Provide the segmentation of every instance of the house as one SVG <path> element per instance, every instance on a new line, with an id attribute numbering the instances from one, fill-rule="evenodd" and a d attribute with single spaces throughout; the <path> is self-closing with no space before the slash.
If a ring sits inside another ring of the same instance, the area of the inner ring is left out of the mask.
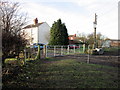
<path id="1" fill-rule="evenodd" d="M 120 40 L 115 39 L 112 39 L 104 41 L 102 47 L 116 47 L 120 46 Z"/>
<path id="2" fill-rule="evenodd" d="M 102 47 L 110 47 L 110 45 L 111 41 L 109 40 L 107 40 L 102 43 Z"/>
<path id="3" fill-rule="evenodd" d="M 76 34 L 72 35 L 69 35 L 68 40 L 69 38 L 69 44 L 79 44 L 80 42 L 80 38 L 76 36 Z"/>
<path id="4" fill-rule="evenodd" d="M 50 26 L 45 22 L 38 23 L 38 19 L 37 18 L 34 20 L 34 24 L 28 25 L 23 28 L 23 30 L 26 34 L 27 32 L 26 39 L 29 40 L 30 45 L 34 44 L 32 43 L 37 43 L 48 44 L 48 43 L 50 36 Z"/>
<path id="5" fill-rule="evenodd" d="M 112 39 L 110 45 L 111 43 L 111 46 L 115 47 L 116 46 L 120 46 L 120 40 L 114 39 Z"/>

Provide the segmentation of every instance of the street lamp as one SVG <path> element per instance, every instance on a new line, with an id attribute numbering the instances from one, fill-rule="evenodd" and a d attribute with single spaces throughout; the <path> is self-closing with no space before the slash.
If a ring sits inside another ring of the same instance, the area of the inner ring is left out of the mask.
<path id="1" fill-rule="evenodd" d="M 94 32 L 94 50 L 96 47 L 96 24 L 97 23 L 93 22 Z"/>
<path id="2" fill-rule="evenodd" d="M 94 50 L 97 46 L 96 45 L 96 30 L 97 20 L 97 16 L 95 12 L 95 21 L 93 22 L 94 32 Z"/>

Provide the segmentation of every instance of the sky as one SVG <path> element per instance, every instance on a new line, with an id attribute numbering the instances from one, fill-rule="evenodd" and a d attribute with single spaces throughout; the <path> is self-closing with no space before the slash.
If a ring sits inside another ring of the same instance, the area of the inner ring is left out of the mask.
<path id="1" fill-rule="evenodd" d="M 38 22 L 47 22 L 51 28 L 52 26 L 52 24 L 60 18 L 65 25 L 66 25 L 68 32 L 69 35 L 78 34 L 82 35 L 85 34 L 89 34 L 94 32 L 93 24 L 95 15 L 96 12 L 97 16 L 97 30 L 96 28 L 97 33 L 100 33 L 106 37 L 110 38 L 111 39 L 118 39 L 118 4 L 119 0 L 14 0 L 15 1 L 13 2 L 19 2 L 21 6 L 22 11 L 28 14 L 28 24 L 32 24 L 34 19 L 37 18 L 38 18 Z M 13 0 L 11 0 L 8 1 L 14 1 Z"/>

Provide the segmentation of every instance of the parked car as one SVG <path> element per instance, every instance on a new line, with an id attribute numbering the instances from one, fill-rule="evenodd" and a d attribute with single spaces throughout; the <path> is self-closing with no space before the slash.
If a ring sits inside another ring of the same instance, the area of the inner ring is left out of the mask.
<path id="1" fill-rule="evenodd" d="M 104 50 L 101 48 L 96 48 L 97 51 L 99 55 L 102 54 L 104 54 Z"/>
<path id="2" fill-rule="evenodd" d="M 96 49 L 91 49 L 90 55 L 91 54 L 96 55 L 100 55 L 104 54 L 104 50 L 101 48 L 94 48 Z"/>
<path id="3" fill-rule="evenodd" d="M 40 49 L 41 51 L 44 47 L 44 44 L 40 43 L 34 43 L 33 46 L 33 48 L 38 48 L 38 45 L 40 45 Z"/>
<path id="4" fill-rule="evenodd" d="M 76 45 L 69 45 L 70 50 L 71 49 L 75 49 L 74 48 L 76 49 L 80 47 Z"/>

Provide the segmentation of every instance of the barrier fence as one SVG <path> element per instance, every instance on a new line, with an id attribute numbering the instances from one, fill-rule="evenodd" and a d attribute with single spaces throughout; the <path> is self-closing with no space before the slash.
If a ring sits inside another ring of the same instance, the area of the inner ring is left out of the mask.
<path id="1" fill-rule="evenodd" d="M 27 47 L 20 51 L 19 53 L 20 54 L 15 57 L 11 58 L 6 58 L 5 62 L 11 63 L 12 61 L 16 60 L 17 62 L 20 61 L 18 62 L 23 62 L 25 65 L 26 61 L 35 60 L 36 60 L 39 54 L 40 58 L 38 59 L 42 58 L 53 57 L 57 56 L 72 55 L 77 54 L 81 54 L 85 53 L 85 50 L 89 48 L 85 47 L 85 43 L 84 45 L 71 45 L 73 46 L 67 45 L 45 45 L 42 47 L 40 47 L 40 51 L 38 54 L 39 49 L 38 51 L 38 48 L 34 48 L 33 46 Z M 12 60 L 13 58 L 14 60 Z"/>
<path id="2" fill-rule="evenodd" d="M 67 55 L 76 54 L 80 53 L 78 54 L 84 53 L 86 48 L 85 49 L 85 45 L 77 45 L 79 46 L 74 45 L 72 46 L 68 45 L 64 46 L 66 45 L 60 45 L 62 46 L 58 45 L 53 46 L 49 45 L 47 46 L 45 46 L 45 57 L 49 57 L 60 56 Z"/>
<path id="3" fill-rule="evenodd" d="M 94 61 L 96 64 L 99 60 L 100 63 L 100 60 L 102 64 L 103 61 L 107 62 L 118 63 L 118 59 L 116 59 L 120 56 L 118 54 L 119 50 L 118 52 L 114 52 L 112 51 L 115 50 L 117 51 L 118 49 L 118 47 L 102 48 L 105 50 L 105 54 L 101 55 L 94 55 L 87 53 L 90 51 L 89 44 L 87 47 L 84 43 L 84 45 L 76 45 L 78 46 L 74 45 L 73 46 L 67 45 L 46 45 L 41 48 L 40 46 L 40 51 L 38 54 L 39 49 L 38 51 L 38 48 L 28 47 L 23 50 L 20 51 L 19 55 L 13 58 L 6 58 L 5 62 L 10 63 L 16 63 L 16 62 L 25 65 L 27 61 L 35 60 L 39 58 L 36 58 L 39 54 L 40 58 L 38 59 L 41 59 L 49 57 L 61 56 L 65 56 L 65 55 L 70 57 L 72 58 L 76 57 L 80 59 L 78 60 L 82 60 L 81 61 L 89 63 Z"/>

